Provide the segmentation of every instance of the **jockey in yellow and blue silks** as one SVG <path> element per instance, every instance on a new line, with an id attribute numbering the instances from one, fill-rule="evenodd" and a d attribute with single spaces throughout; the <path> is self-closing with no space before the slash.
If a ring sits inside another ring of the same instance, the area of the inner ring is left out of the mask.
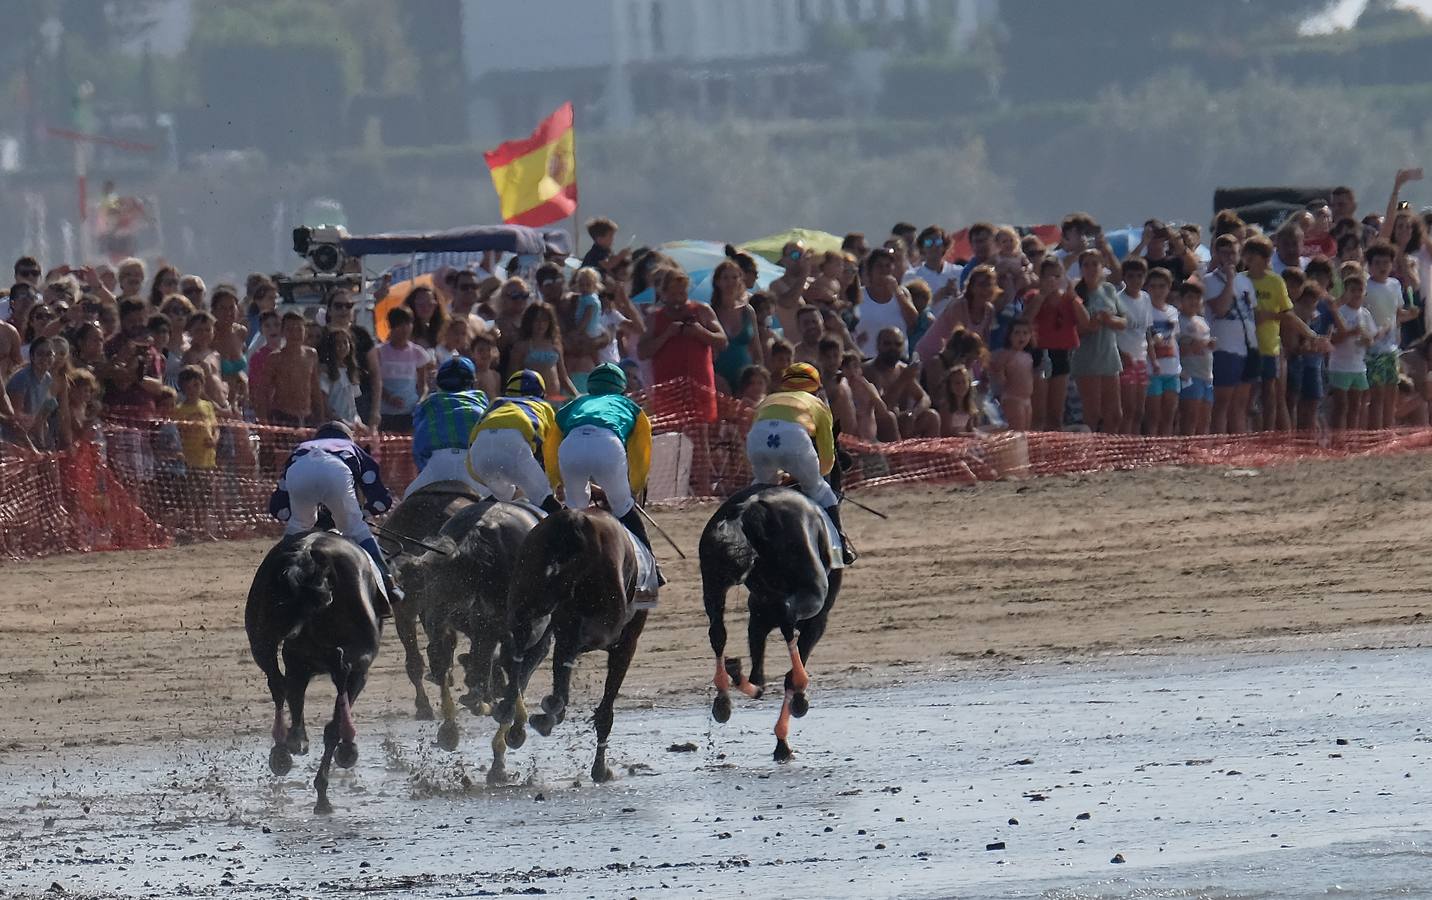
<path id="1" fill-rule="evenodd" d="M 603 363 L 592 370 L 587 379 L 588 393 L 567 403 L 557 412 L 557 423 L 561 436 L 557 471 L 565 488 L 565 500 L 567 508 L 584 509 L 590 502 L 590 484 L 594 483 L 604 491 L 612 513 L 650 549 L 650 542 L 633 497 L 645 488 L 651 464 L 652 429 L 649 418 L 637 403 L 624 395 L 627 384 L 626 375 L 620 367 L 610 363 Z"/>
<path id="2" fill-rule="evenodd" d="M 468 472 L 467 461 L 471 433 L 488 409 L 489 401 L 486 393 L 475 388 L 476 369 L 472 361 L 464 357 L 452 357 L 439 367 L 436 377 L 437 390 L 430 393 L 418 404 L 413 416 L 412 454 L 418 474 L 406 491 L 409 496 L 424 486 L 441 481 L 455 481 L 464 483 L 481 493 L 486 493 Z"/>
<path id="3" fill-rule="evenodd" d="M 846 565 L 854 562 L 855 554 L 841 524 L 837 497 L 826 479 L 835 464 L 835 445 L 833 416 L 826 402 L 816 394 L 822 389 L 819 371 L 809 364 L 797 363 L 787 368 L 781 377 L 777 391 L 769 395 L 757 406 L 754 421 L 747 438 L 747 451 L 756 484 L 774 484 L 781 470 L 793 477 L 803 493 L 827 512 L 841 537 Z"/>
<path id="4" fill-rule="evenodd" d="M 551 513 L 561 509 L 553 494 L 549 473 L 556 471 L 559 438 L 553 407 L 545 399 L 545 383 L 540 374 L 531 370 L 522 370 L 509 377 L 505 387 L 505 396 L 495 401 L 471 432 L 467 463 L 470 474 L 501 500 L 512 500 L 519 489 L 528 501 Z"/>

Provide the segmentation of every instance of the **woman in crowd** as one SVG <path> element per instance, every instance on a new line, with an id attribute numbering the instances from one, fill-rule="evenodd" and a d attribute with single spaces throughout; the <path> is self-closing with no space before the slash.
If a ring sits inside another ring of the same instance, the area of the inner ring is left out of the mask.
<path id="1" fill-rule="evenodd" d="M 166 265 L 160 268 L 155 274 L 151 284 L 149 295 L 149 304 L 152 310 L 158 310 L 167 297 L 179 293 L 180 281 L 180 273 L 175 266 Z"/>
<path id="2" fill-rule="evenodd" d="M 68 431 L 68 423 L 54 413 L 67 403 L 67 380 L 61 384 L 56 382 L 53 373 L 56 368 L 56 353 L 54 344 L 50 338 L 38 338 L 29 345 L 29 363 L 13 375 L 6 384 L 6 390 L 15 413 L 19 427 L 23 428 L 36 449 L 46 451 L 69 445 L 67 435 L 61 436 L 61 430 Z"/>
<path id="3" fill-rule="evenodd" d="M 763 366 L 765 361 L 756 314 L 749 302 L 749 295 L 744 286 L 739 267 L 734 261 L 728 260 L 719 263 L 712 275 L 713 283 L 711 305 L 723 330 L 729 337 L 727 346 L 712 360 L 719 390 L 728 394 L 736 393 L 743 372 L 750 366 Z"/>
<path id="4" fill-rule="evenodd" d="M 404 303 L 413 314 L 414 320 L 412 341 L 429 350 L 434 350 L 442 342 L 444 329 L 448 320 L 447 312 L 438 301 L 433 289 L 425 285 L 418 285 L 412 289 L 404 299 Z"/>
<path id="5" fill-rule="evenodd" d="M 325 413 L 327 419 L 341 421 L 355 428 L 360 427 L 362 423 L 358 413 L 357 399 L 361 393 L 361 372 L 356 360 L 353 336 L 347 329 L 329 328 L 324 333 L 318 346 L 319 383 L 323 398 Z"/>
<path id="6" fill-rule="evenodd" d="M 507 375 L 528 368 L 541 374 L 551 393 L 558 393 L 570 399 L 578 394 L 569 376 L 563 355 L 561 336 L 553 306 L 538 300 L 531 303 L 523 314 L 516 342 L 513 346 Z"/>
<path id="7" fill-rule="evenodd" d="M 336 290 L 329 294 L 326 303 L 326 319 L 328 327 L 346 330 L 353 339 L 354 358 L 359 370 L 360 382 L 360 393 L 357 399 L 357 407 L 360 417 L 376 430 L 379 426 L 381 417 L 380 404 L 373 399 L 381 395 L 382 385 L 382 374 L 377 352 L 377 342 L 368 330 L 354 322 L 355 295 L 346 290 Z"/>
<path id="8" fill-rule="evenodd" d="M 1119 376 L 1123 370 L 1116 335 L 1126 327 L 1125 311 L 1116 288 L 1104 280 L 1104 254 L 1097 249 L 1088 249 L 1079 254 L 1080 280 L 1075 291 L 1082 301 L 1087 315 L 1086 323 L 1080 327 L 1080 344 L 1071 354 L 1070 365 L 1083 406 L 1085 424 L 1093 431 L 1115 431 L 1122 424 L 1122 413 Z"/>

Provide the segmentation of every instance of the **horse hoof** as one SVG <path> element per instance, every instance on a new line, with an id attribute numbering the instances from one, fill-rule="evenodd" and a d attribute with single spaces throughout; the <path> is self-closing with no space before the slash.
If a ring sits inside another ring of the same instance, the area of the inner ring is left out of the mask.
<path id="1" fill-rule="evenodd" d="M 271 749 L 268 762 L 270 770 L 274 775 L 281 776 L 287 775 L 291 771 L 293 764 L 292 756 L 287 747 L 275 744 Z"/>
<path id="2" fill-rule="evenodd" d="M 491 786 L 502 786 L 507 784 L 507 773 L 505 767 L 495 765 L 488 770 L 486 777 L 487 784 Z"/>
<path id="3" fill-rule="evenodd" d="M 315 803 L 314 811 L 315 815 L 330 815 L 334 812 L 334 808 L 326 798 L 321 798 Z"/>
<path id="4" fill-rule="evenodd" d="M 503 699 L 497 703 L 492 712 L 493 718 L 500 724 L 507 724 L 512 722 L 514 715 L 515 703 L 507 699 Z"/>
<path id="5" fill-rule="evenodd" d="M 591 774 L 594 783 L 603 784 L 607 783 L 613 780 L 614 774 L 612 770 L 604 764 L 599 766 L 594 765 Z"/>
<path id="6" fill-rule="evenodd" d="M 431 721 L 435 719 L 435 715 L 431 706 L 419 706 L 415 712 L 415 721 Z"/>
<path id="7" fill-rule="evenodd" d="M 780 763 L 785 763 L 790 762 L 793 757 L 793 752 L 786 741 L 778 739 L 774 755 L 775 762 Z"/>
<path id="8" fill-rule="evenodd" d="M 430 671 L 424 676 L 424 680 L 435 685 L 441 686 L 442 682 L 437 674 Z"/>
<path id="9" fill-rule="evenodd" d="M 758 701 L 764 698 L 765 688 L 763 684 L 756 686 L 754 693 L 751 698 Z"/>
<path id="10" fill-rule="evenodd" d="M 719 695 L 713 699 L 712 710 L 712 717 L 717 723 L 724 724 L 729 720 L 732 710 L 731 701 L 728 695 Z"/>
<path id="11" fill-rule="evenodd" d="M 802 718 L 809 712 L 809 701 L 804 692 L 794 694 L 791 703 L 791 714 L 796 718 Z"/>
<path id="12" fill-rule="evenodd" d="M 509 749 L 518 750 L 525 744 L 526 738 L 526 733 L 525 729 L 521 723 L 513 723 L 508 729 L 505 737 L 505 741 Z"/>
<path id="13" fill-rule="evenodd" d="M 355 765 L 358 759 L 358 749 L 356 743 L 349 741 L 341 741 L 335 750 L 334 761 L 335 765 L 343 769 L 350 769 Z"/>
<path id="14" fill-rule="evenodd" d="M 542 714 L 530 716 L 528 724 L 543 737 L 550 737 L 555 724 L 554 717 L 546 712 Z"/>
<path id="15" fill-rule="evenodd" d="M 562 705 L 561 701 L 553 695 L 548 695 L 542 700 L 541 704 L 543 711 L 549 714 L 556 715 L 557 711 Z"/>
<path id="16" fill-rule="evenodd" d="M 285 745 L 291 754 L 301 756 L 307 755 L 309 751 L 309 743 L 306 737 L 296 736 L 291 733 Z"/>
<path id="17" fill-rule="evenodd" d="M 449 720 L 442 722 L 438 729 L 436 741 L 438 747 L 449 752 L 455 751 L 459 745 L 459 729 L 455 721 Z"/>

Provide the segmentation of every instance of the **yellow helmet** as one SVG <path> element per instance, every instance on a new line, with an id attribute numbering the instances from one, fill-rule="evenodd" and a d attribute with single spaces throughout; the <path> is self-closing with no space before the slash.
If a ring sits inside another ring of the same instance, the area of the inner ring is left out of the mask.
<path id="1" fill-rule="evenodd" d="M 788 367 L 782 374 L 779 385 L 780 391 L 803 391 L 814 394 L 821 389 L 821 378 L 818 370 L 812 365 L 805 363 L 797 363 Z"/>

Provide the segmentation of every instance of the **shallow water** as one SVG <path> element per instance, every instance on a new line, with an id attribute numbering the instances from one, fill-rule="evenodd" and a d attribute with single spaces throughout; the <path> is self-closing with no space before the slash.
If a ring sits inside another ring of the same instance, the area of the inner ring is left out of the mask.
<path id="1" fill-rule="evenodd" d="M 508 753 L 515 784 L 494 790 L 484 784 L 491 724 L 463 714 L 463 747 L 452 755 L 432 747 L 433 724 L 366 720 L 358 704 L 360 763 L 333 783 L 334 816 L 313 816 L 311 780 L 317 749 L 282 780 L 267 774 L 267 722 L 240 746 L 189 741 L 171 749 L 98 747 L 0 759 L 0 896 L 39 895 L 55 883 L 80 896 L 470 896 L 522 892 L 559 896 L 886 897 L 1205 898 L 1426 897 L 1432 845 L 1425 759 L 1432 754 L 1432 706 L 1426 687 L 1432 650 L 1249 654 L 1208 658 L 1123 658 L 1098 664 L 1030 665 L 1007 676 L 902 684 L 872 691 L 819 694 L 818 666 L 810 716 L 795 722 L 796 762 L 782 766 L 771 761 L 776 701 L 738 702 L 731 724 L 715 727 L 704 707 L 618 711 L 610 755 L 620 779 L 602 787 L 588 781 L 593 741 L 586 715 L 575 710 L 555 735 Z M 667 750 L 690 740 L 694 753 Z"/>

